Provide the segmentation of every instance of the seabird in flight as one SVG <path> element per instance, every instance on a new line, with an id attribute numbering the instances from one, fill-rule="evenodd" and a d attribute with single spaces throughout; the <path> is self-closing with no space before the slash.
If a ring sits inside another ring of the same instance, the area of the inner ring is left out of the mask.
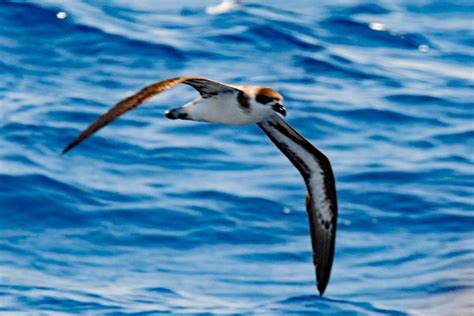
<path id="1" fill-rule="evenodd" d="M 88 127 L 63 150 L 63 154 L 70 150 L 92 134 L 126 112 L 132 109 L 151 97 L 181 83 L 191 86 L 199 92 L 200 96 L 191 102 L 181 107 L 165 111 L 166 118 L 199 121 L 229 125 L 244 125 L 256 123 L 276 146 L 300 172 L 307 186 L 306 205 L 309 221 L 312 248 L 313 262 L 315 267 L 317 287 L 321 296 L 324 292 L 329 280 L 334 254 L 337 217 L 337 203 L 334 177 L 330 163 L 327 157 L 287 123 L 280 115 L 286 116 L 286 110 L 282 102 L 284 98 L 276 91 L 269 88 L 257 86 L 240 86 L 224 84 L 201 77 L 176 77 L 157 82 L 147 86 L 137 93 L 122 100 Z"/>

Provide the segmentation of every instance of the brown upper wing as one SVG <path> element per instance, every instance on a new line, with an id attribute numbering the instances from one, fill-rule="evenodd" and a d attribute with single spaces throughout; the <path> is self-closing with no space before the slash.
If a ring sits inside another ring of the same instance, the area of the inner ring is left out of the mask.
<path id="1" fill-rule="evenodd" d="M 62 152 L 64 154 L 95 132 L 109 123 L 118 117 L 142 103 L 147 99 L 168 89 L 180 83 L 184 83 L 189 85 L 196 89 L 201 95 L 210 95 L 218 93 L 222 91 L 234 91 L 238 89 L 213 81 L 200 77 L 177 77 L 173 78 L 167 79 L 148 85 L 137 93 L 123 100 L 118 103 L 106 113 L 101 116 L 93 123 L 77 136 Z"/>
<path id="2" fill-rule="evenodd" d="M 330 163 L 326 156 L 310 143 L 279 116 L 276 114 L 267 120 L 257 124 L 270 139 L 300 172 L 303 177 L 307 187 L 306 206 L 308 214 L 313 254 L 313 261 L 316 271 L 317 283 L 317 287 L 321 295 L 322 295 L 329 281 L 330 274 L 334 255 L 337 218 L 337 203 L 334 177 Z"/>

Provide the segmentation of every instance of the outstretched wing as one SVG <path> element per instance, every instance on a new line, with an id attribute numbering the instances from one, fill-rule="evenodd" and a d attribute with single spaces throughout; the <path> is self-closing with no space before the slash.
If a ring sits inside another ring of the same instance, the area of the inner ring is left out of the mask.
<path id="1" fill-rule="evenodd" d="M 308 214 L 313 254 L 313 261 L 316 270 L 317 288 L 322 296 L 329 280 L 334 255 L 337 218 L 337 203 L 334 177 L 330 163 L 327 157 L 310 143 L 277 114 L 275 114 L 267 120 L 257 124 L 279 149 L 291 162 L 299 171 L 303 177 L 307 187 L 306 206 Z"/>
<path id="2" fill-rule="evenodd" d="M 63 154 L 70 150 L 92 134 L 118 117 L 142 103 L 149 98 L 166 90 L 180 83 L 184 83 L 193 87 L 203 96 L 207 96 L 216 94 L 220 92 L 233 91 L 239 91 L 238 89 L 213 81 L 200 77 L 176 77 L 174 78 L 166 79 L 147 86 L 135 94 L 126 98 L 118 103 L 106 113 L 101 116 L 78 136 L 62 151 Z"/>

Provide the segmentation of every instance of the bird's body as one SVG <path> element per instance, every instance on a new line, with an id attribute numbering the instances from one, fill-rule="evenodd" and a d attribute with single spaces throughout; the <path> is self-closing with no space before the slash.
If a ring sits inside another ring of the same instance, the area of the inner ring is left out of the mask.
<path id="1" fill-rule="evenodd" d="M 227 97 L 229 96 L 214 96 L 207 98 L 200 97 L 182 107 L 181 116 L 185 112 L 188 116 L 182 119 L 227 125 L 246 125 L 254 123 L 254 116 L 246 113 L 240 109 L 238 102 L 235 96 Z"/>
<path id="2" fill-rule="evenodd" d="M 273 107 L 267 106 L 263 106 L 256 101 L 256 97 L 263 87 L 253 86 L 228 86 L 230 89 L 224 89 L 219 92 L 210 91 L 209 93 L 203 93 L 196 99 L 180 108 L 172 110 L 166 112 L 168 118 L 176 118 L 228 125 L 245 125 L 254 124 L 264 120 L 274 113 Z M 170 115 L 174 110 L 174 117 Z M 281 100 L 279 93 L 278 96 Z"/>
<path id="3" fill-rule="evenodd" d="M 334 178 L 330 163 L 326 156 L 313 146 L 284 120 L 279 116 L 286 114 L 282 96 L 275 90 L 268 88 L 256 86 L 237 86 L 224 84 L 201 77 L 177 77 L 160 81 L 144 88 L 137 93 L 119 102 L 110 110 L 95 121 L 64 149 L 63 153 L 68 151 L 99 129 L 106 125 L 119 116 L 140 104 L 147 99 L 170 88 L 175 85 L 181 83 L 189 85 L 196 89 L 201 95 L 195 100 L 181 107 L 165 111 L 166 118 L 209 122 L 227 125 L 246 125 L 256 123 L 298 170 L 304 178 L 308 192 L 306 198 L 306 207 L 308 214 L 313 252 L 313 262 L 316 268 L 317 286 L 321 295 L 324 291 L 329 280 L 334 254 L 337 214 L 337 203 Z"/>
<path id="4" fill-rule="evenodd" d="M 247 93 L 249 98 L 239 98 L 239 92 L 231 91 L 227 93 L 215 95 L 211 95 L 207 97 L 200 96 L 191 102 L 183 106 L 181 110 L 181 114 L 185 113 L 189 116 L 181 119 L 186 119 L 226 125 L 245 125 L 254 124 L 268 117 L 272 112 L 272 108 L 267 108 L 259 107 L 254 104 L 254 100 L 253 91 L 249 89 Z"/>

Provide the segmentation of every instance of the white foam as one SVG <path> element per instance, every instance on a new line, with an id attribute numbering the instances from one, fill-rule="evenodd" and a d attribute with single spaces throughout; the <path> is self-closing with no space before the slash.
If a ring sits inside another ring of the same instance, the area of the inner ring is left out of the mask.
<path id="1" fill-rule="evenodd" d="M 235 0 L 224 0 L 219 4 L 214 6 L 210 6 L 206 8 L 206 13 L 212 15 L 216 15 L 226 13 L 231 11 L 235 9 L 239 6 L 239 2 Z"/>

